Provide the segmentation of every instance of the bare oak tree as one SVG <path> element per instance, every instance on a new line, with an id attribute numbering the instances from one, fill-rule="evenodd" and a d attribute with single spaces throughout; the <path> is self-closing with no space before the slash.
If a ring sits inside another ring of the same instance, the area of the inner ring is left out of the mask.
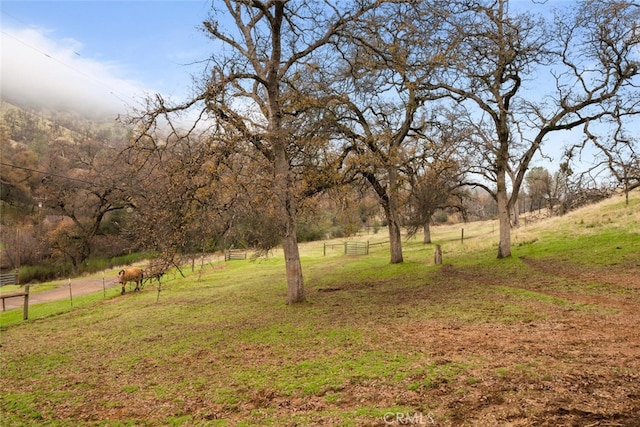
<path id="1" fill-rule="evenodd" d="M 89 138 L 80 142 L 66 141 L 59 141 L 51 145 L 49 155 L 44 169 L 51 174 L 44 176 L 39 193 L 43 208 L 53 214 L 63 216 L 67 221 L 62 221 L 50 240 L 51 246 L 68 258 L 76 270 L 92 253 L 94 240 L 108 215 L 131 206 L 130 194 L 120 184 L 121 178 L 126 171 L 117 160 L 117 151 L 96 139 Z"/>
<path id="2" fill-rule="evenodd" d="M 251 155 L 262 156 L 272 181 L 268 194 L 278 208 L 277 227 L 284 252 L 288 292 L 287 303 L 291 304 L 305 301 L 302 270 L 297 240 L 297 211 L 300 199 L 309 192 L 302 183 L 298 161 L 308 145 L 321 144 L 323 137 L 308 141 L 299 137 L 307 134 L 294 127 L 306 113 L 313 100 L 305 95 L 308 77 L 320 73 L 336 34 L 349 22 L 375 6 L 377 2 L 358 2 L 346 4 L 335 4 L 329 1 L 314 2 L 277 0 L 255 1 L 225 0 L 214 5 L 220 4 L 220 10 L 214 9 L 211 19 L 203 23 L 203 30 L 212 38 L 217 51 L 209 59 L 203 84 L 195 97 L 181 105 L 169 105 L 158 96 L 140 121 L 143 129 L 152 129 L 159 119 L 173 121 L 170 116 L 174 113 L 197 110 L 196 118 L 208 118 L 219 125 L 215 130 L 234 141 L 244 141 L 253 148 Z M 224 23 L 232 23 L 226 29 Z"/>
<path id="3" fill-rule="evenodd" d="M 431 124 L 424 111 L 425 102 L 438 100 L 439 95 L 421 89 L 430 78 L 432 71 L 451 47 L 442 39 L 441 18 L 437 12 L 438 1 L 420 2 L 396 2 L 382 6 L 373 13 L 354 23 L 343 36 L 343 43 L 338 47 L 342 52 L 342 61 L 339 66 L 337 82 L 333 88 L 336 100 L 334 115 L 342 130 L 347 146 L 349 170 L 357 172 L 371 185 L 384 212 L 389 234 L 391 263 L 403 263 L 400 208 L 406 202 L 409 165 L 420 150 L 420 136 Z"/>
<path id="4" fill-rule="evenodd" d="M 616 106 L 622 105 L 625 110 L 638 108 L 637 101 L 632 101 L 627 90 L 637 81 L 640 9 L 634 2 L 609 0 L 585 0 L 564 14 L 558 13 L 553 23 L 529 13 L 512 11 L 508 0 L 464 1 L 450 1 L 448 19 L 454 29 L 449 37 L 462 39 L 459 50 L 451 56 L 439 79 L 431 81 L 428 89 L 445 91 L 458 106 L 467 108 L 470 123 L 475 123 L 476 133 L 471 142 L 483 153 L 485 162 L 480 165 L 478 184 L 495 196 L 498 206 L 500 234 L 498 258 L 511 256 L 511 214 L 514 210 L 523 180 L 532 160 L 552 133 L 572 129 L 612 114 Z M 540 85 L 540 80 L 550 82 L 546 87 Z"/>
<path id="5" fill-rule="evenodd" d="M 409 211 L 407 220 L 408 234 L 413 235 L 421 228 L 423 232 L 423 244 L 431 243 L 430 225 L 434 214 L 440 209 L 452 209 L 464 213 L 464 201 L 467 197 L 466 177 L 468 169 L 468 157 L 462 147 L 466 137 L 467 130 L 452 111 L 441 111 L 441 117 L 434 123 L 430 132 L 424 133 L 420 139 L 421 147 L 403 169 L 409 185 L 410 194 L 408 200 Z"/>

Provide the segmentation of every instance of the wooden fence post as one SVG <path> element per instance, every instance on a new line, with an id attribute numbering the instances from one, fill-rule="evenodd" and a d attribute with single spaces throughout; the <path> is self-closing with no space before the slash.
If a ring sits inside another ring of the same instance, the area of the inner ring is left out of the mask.
<path id="1" fill-rule="evenodd" d="M 68 281 L 68 285 L 70 298 L 70 302 L 72 309 L 73 307 L 73 301 L 72 290 L 71 281 L 69 277 Z"/>
<path id="2" fill-rule="evenodd" d="M 29 285 L 27 284 L 24 291 L 25 292 L 24 296 L 23 311 L 23 320 L 28 320 L 28 316 L 29 296 Z"/>

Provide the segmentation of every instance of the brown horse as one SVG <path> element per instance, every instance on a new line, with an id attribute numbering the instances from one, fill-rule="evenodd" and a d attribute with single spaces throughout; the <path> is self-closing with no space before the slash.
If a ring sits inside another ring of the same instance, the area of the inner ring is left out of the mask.
<path id="1" fill-rule="evenodd" d="M 141 268 L 134 267 L 121 270 L 118 274 L 119 282 L 122 286 L 122 290 L 121 294 L 125 294 L 125 286 L 127 282 L 135 282 L 136 284 L 134 291 L 139 291 L 144 277 L 144 272 Z"/>

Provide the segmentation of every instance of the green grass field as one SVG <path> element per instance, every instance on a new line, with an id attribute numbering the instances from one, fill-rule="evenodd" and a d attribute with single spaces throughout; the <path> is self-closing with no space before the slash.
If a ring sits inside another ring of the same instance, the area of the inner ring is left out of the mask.
<path id="1" fill-rule="evenodd" d="M 323 241 L 300 245 L 308 303 L 287 307 L 284 262 L 279 251 L 255 261 L 210 262 L 182 270 L 188 275 L 167 274 L 159 296 L 156 285 L 148 285 L 142 292 L 119 295 L 118 288 L 75 299 L 32 306 L 29 321 L 23 323 L 21 308 L 1 313 L 0 426 L 275 425 L 515 425 L 630 425 L 640 411 L 640 340 L 635 332 L 638 323 L 640 246 L 640 194 L 634 193 L 629 207 L 619 195 L 598 205 L 513 229 L 513 257 L 497 261 L 497 223 L 489 222 L 439 226 L 432 229 L 433 245 L 424 245 L 415 239 L 404 242 L 405 263 L 390 265 L 387 245 L 373 245 L 369 256 L 346 257 L 338 248 L 324 252 Z M 434 244 L 442 244 L 444 266 L 432 265 Z M 388 240 L 382 231 L 352 240 L 378 242 Z M 459 240 L 464 227 L 464 244 Z"/>

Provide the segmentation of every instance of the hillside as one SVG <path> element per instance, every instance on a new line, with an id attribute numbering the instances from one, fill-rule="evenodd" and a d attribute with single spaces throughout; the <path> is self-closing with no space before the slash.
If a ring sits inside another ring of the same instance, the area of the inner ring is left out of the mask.
<path id="1" fill-rule="evenodd" d="M 102 118 L 89 117 L 80 112 L 56 110 L 50 110 L 36 106 L 32 107 L 10 102 L 0 97 L 0 171 L 2 175 L 0 191 L 0 201 L 22 208 L 17 216 L 30 215 L 37 204 L 35 199 L 42 200 L 44 191 L 43 180 L 51 170 L 55 158 L 69 156 L 70 152 L 65 152 L 70 146 L 88 145 L 89 140 L 95 142 L 97 147 L 101 147 L 120 144 L 127 139 L 127 129 L 115 122 L 114 117 Z M 10 207 L 2 206 L 9 217 L 14 216 Z M 3 218 L 3 226 L 13 221 Z M 69 173 L 64 170 L 58 174 Z"/>
<path id="2" fill-rule="evenodd" d="M 83 304 L 80 300 L 48 312 L 58 314 L 23 323 L 15 322 L 15 310 L 2 313 L 2 364 L 0 412 L 3 426 L 32 425 L 396 425 L 480 426 L 493 425 L 636 425 L 640 406 L 640 338 L 636 332 L 640 319 L 640 193 L 634 191 L 628 207 L 620 195 L 561 217 L 528 224 L 514 231 L 514 257 L 495 260 L 496 223 L 484 222 L 434 227 L 434 243 L 443 245 L 444 265 L 433 266 L 433 245 L 405 241 L 405 263 L 389 265 L 387 247 L 372 244 L 369 256 L 347 257 L 337 247 L 328 249 L 320 242 L 301 245 L 309 303 L 295 306 L 283 305 L 286 288 L 281 253 L 255 261 L 208 262 L 194 272 L 185 267 L 186 278 L 169 274 L 159 294 L 156 285 L 147 285 L 142 292 L 116 296 L 116 291 Z M 385 241 L 381 233 L 354 238 L 372 243 Z"/>

